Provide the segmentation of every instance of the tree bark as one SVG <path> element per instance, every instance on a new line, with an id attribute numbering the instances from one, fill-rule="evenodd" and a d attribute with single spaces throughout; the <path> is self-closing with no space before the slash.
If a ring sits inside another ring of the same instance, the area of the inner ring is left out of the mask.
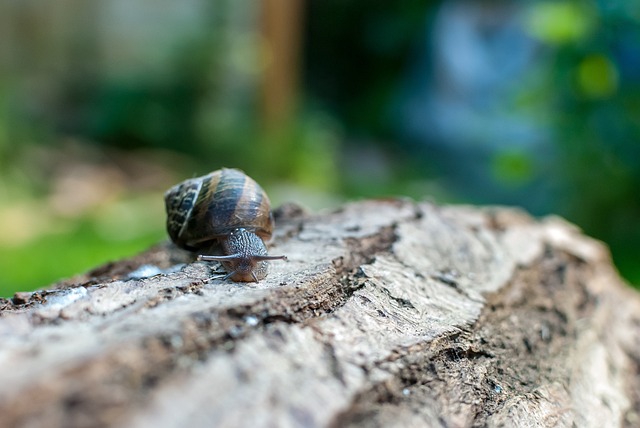
<path id="1" fill-rule="evenodd" d="M 518 210 L 502 208 L 441 207 L 426 203 L 392 200 L 351 203 L 333 212 L 310 215 L 290 204 L 276 211 L 277 232 L 269 252 L 288 255 L 288 262 L 272 262 L 266 279 L 253 285 L 220 280 L 217 263 L 193 262 L 194 256 L 165 242 L 132 259 L 116 262 L 34 293 L 22 293 L 1 302 L 0 426 L 14 427 L 93 427 L 97 426 L 166 427 L 469 427 L 536 426 L 571 427 L 638 426 L 640 422 L 640 297 L 618 277 L 605 247 L 557 217 L 536 221 Z"/>

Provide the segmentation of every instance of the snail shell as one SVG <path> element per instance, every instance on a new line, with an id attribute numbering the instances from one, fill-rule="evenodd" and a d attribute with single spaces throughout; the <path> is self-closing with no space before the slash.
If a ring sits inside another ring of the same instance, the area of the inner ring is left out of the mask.
<path id="1" fill-rule="evenodd" d="M 191 251 L 209 250 L 218 243 L 222 246 L 223 256 L 200 255 L 198 260 L 213 261 L 220 261 L 228 272 L 227 276 L 236 281 L 257 281 L 264 278 L 267 272 L 267 260 L 285 259 L 285 256 L 268 256 L 265 244 L 272 236 L 274 225 L 269 198 L 261 187 L 255 181 L 239 170 L 224 168 L 200 177 L 186 180 L 174 186 L 165 193 L 165 202 L 167 214 L 167 231 L 173 242 L 181 248 Z"/>

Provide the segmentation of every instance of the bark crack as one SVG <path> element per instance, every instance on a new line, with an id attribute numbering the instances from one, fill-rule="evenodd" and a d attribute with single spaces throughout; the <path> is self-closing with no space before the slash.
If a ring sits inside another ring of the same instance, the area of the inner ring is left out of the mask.
<path id="1" fill-rule="evenodd" d="M 448 408 L 448 415 L 442 419 L 443 426 L 455 426 L 462 416 L 468 426 L 486 426 L 487 418 L 501 410 L 507 401 L 507 396 L 532 394 L 542 386 L 561 380 L 567 386 L 570 382 L 570 367 L 563 367 L 570 350 L 563 349 L 564 337 L 575 335 L 578 319 L 586 319 L 594 309 L 595 297 L 589 294 L 582 280 L 590 273 L 568 262 L 568 254 L 553 250 L 546 253 L 543 259 L 519 268 L 510 284 L 499 292 L 488 296 L 488 304 L 477 322 L 464 331 L 441 337 L 437 340 L 409 350 L 397 349 L 398 358 L 391 364 L 380 362 L 394 376 L 359 393 L 346 411 L 335 418 L 333 426 L 383 426 L 384 415 L 379 414 L 383 404 L 385 414 L 396 415 L 400 412 L 410 412 L 420 415 L 420 407 Z M 516 295 L 527 296 L 527 301 L 507 298 Z M 530 275 L 537 277 L 539 281 L 531 281 Z M 559 271 L 569 276 L 559 276 Z"/>

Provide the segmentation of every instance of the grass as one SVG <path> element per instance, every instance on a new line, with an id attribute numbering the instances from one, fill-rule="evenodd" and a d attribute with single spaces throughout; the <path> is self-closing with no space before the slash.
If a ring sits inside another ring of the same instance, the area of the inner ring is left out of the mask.
<path id="1" fill-rule="evenodd" d="M 29 291 L 44 287 L 58 280 L 78 274 L 107 262 L 133 255 L 166 238 L 164 230 L 152 231 L 131 239 L 116 241 L 105 239 L 92 222 L 83 221 L 70 233 L 58 234 L 43 236 L 27 245 L 16 247 L 0 247 L 0 296 L 9 297 L 17 291 Z"/>

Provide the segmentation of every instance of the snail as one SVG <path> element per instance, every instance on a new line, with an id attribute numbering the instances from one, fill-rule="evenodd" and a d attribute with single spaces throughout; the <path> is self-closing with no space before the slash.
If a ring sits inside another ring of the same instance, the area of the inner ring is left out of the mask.
<path id="1" fill-rule="evenodd" d="M 265 242 L 269 241 L 275 226 L 268 196 L 256 182 L 240 170 L 223 168 L 200 177 L 186 180 L 170 188 L 164 195 L 167 214 L 167 231 L 172 241 L 178 246 L 186 250 L 207 252 L 219 245 L 224 255 L 199 255 L 197 260 L 208 261 L 220 261 L 228 274 L 223 279 L 230 278 L 235 281 L 249 282 L 262 280 L 267 274 L 269 260 L 286 260 L 286 256 L 268 256 Z"/>

